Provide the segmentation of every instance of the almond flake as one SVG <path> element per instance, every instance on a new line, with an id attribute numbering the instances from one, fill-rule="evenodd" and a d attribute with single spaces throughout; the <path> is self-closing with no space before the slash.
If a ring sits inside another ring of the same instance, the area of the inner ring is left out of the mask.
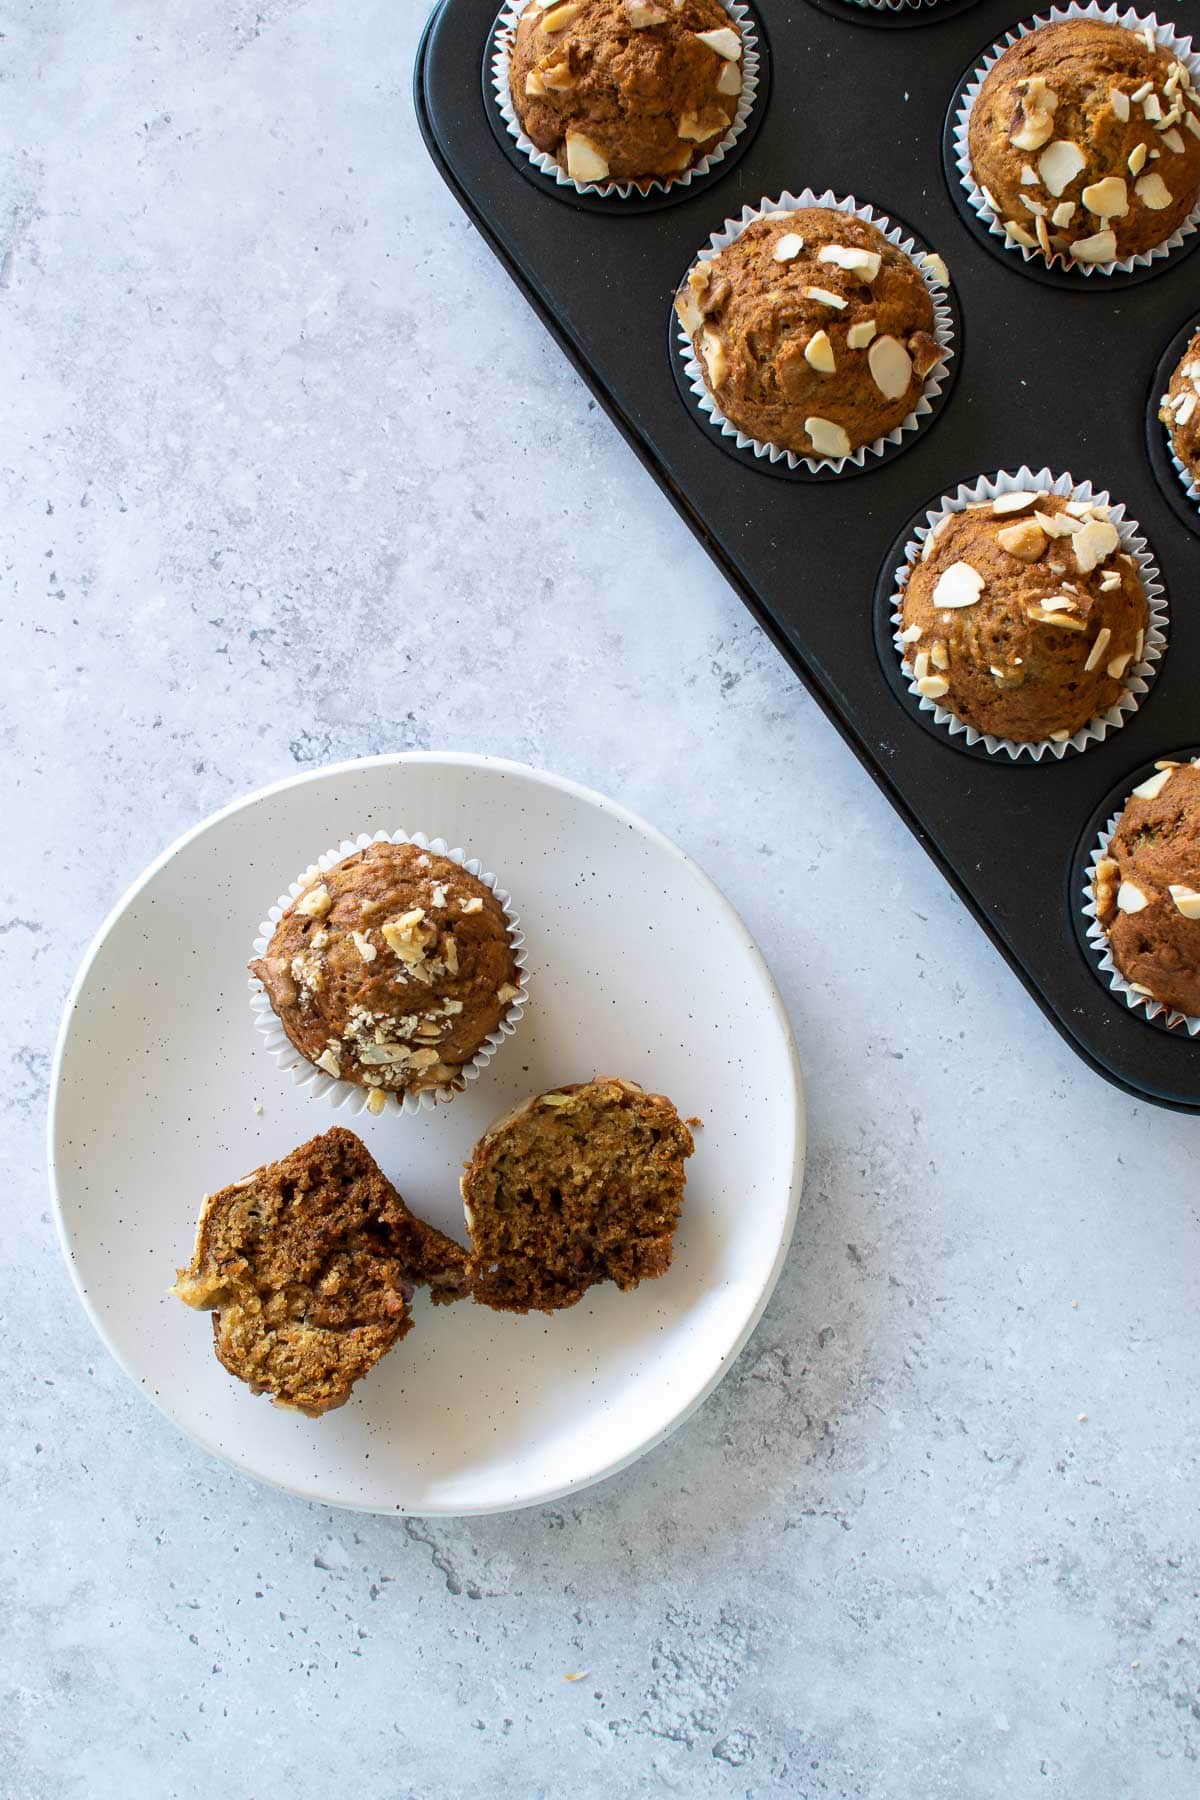
<path id="1" fill-rule="evenodd" d="M 836 458 L 848 456 L 852 449 L 850 439 L 842 426 L 819 416 L 811 416 L 804 420 L 804 429 L 817 454 Z"/>
<path id="2" fill-rule="evenodd" d="M 1081 198 L 1086 209 L 1101 218 L 1124 216 L 1128 209 L 1128 193 L 1125 181 L 1118 176 L 1110 176 L 1083 188 Z"/>
<path id="3" fill-rule="evenodd" d="M 1108 662 L 1106 671 L 1110 678 L 1116 680 L 1122 679 L 1132 658 L 1132 650 L 1118 655 Z"/>
<path id="4" fill-rule="evenodd" d="M 1119 547 L 1120 539 L 1116 527 L 1109 522 L 1101 519 L 1088 519 L 1077 531 L 1072 542 L 1072 549 L 1078 569 L 1083 574 L 1089 573 L 1101 563 Z"/>
<path id="5" fill-rule="evenodd" d="M 378 954 L 376 946 L 372 944 L 368 936 L 358 930 L 354 930 L 351 935 L 354 943 L 362 960 L 367 963 L 374 961 Z"/>
<path id="6" fill-rule="evenodd" d="M 893 336 L 885 335 L 874 339 L 868 350 L 868 363 L 872 378 L 881 392 L 889 399 L 898 399 L 907 393 L 913 378 L 912 360 L 904 346 Z"/>
<path id="7" fill-rule="evenodd" d="M 1086 157 L 1079 145 L 1069 140 L 1056 140 L 1047 145 L 1038 162 L 1038 168 L 1043 184 L 1053 197 L 1060 198 L 1065 189 L 1086 167 Z"/>
<path id="8" fill-rule="evenodd" d="M 1070 251 L 1075 260 L 1091 264 L 1098 264 L 1115 260 L 1117 247 L 1115 233 L 1110 229 L 1071 242 L 1069 246 Z"/>
<path id="9" fill-rule="evenodd" d="M 1112 636 L 1111 628 L 1103 627 L 1097 634 L 1084 665 L 1085 672 L 1090 672 L 1098 667 L 1106 652 Z"/>
<path id="10" fill-rule="evenodd" d="M 772 253 L 773 260 L 782 263 L 794 260 L 802 251 L 804 247 L 804 238 L 792 231 L 781 236 L 775 243 Z"/>
<path id="11" fill-rule="evenodd" d="M 1137 913 L 1145 908 L 1149 903 L 1143 891 L 1130 881 L 1122 881 L 1117 891 L 1116 904 L 1119 911 L 1128 914 Z"/>
<path id="12" fill-rule="evenodd" d="M 1168 888 L 1169 895 L 1180 914 L 1190 920 L 1200 920 L 1200 892 L 1185 884 L 1170 884 Z"/>
<path id="13" fill-rule="evenodd" d="M 805 287 L 802 291 L 804 296 L 815 300 L 836 310 L 844 310 L 847 304 L 845 299 L 825 289 L 817 287 Z"/>
<path id="14" fill-rule="evenodd" d="M 609 175 L 609 164 L 601 149 L 584 134 L 568 130 L 565 136 L 565 146 L 568 177 L 575 181 L 586 182 L 606 180 Z"/>
<path id="15" fill-rule="evenodd" d="M 738 61 L 742 54 L 742 43 L 739 33 L 729 26 L 717 29 L 695 33 L 696 38 L 723 59 L 732 62 Z"/>
<path id="16" fill-rule="evenodd" d="M 942 675 L 928 675 L 916 683 L 917 690 L 924 699 L 935 700 L 940 699 L 949 692 L 949 681 Z"/>
<path id="17" fill-rule="evenodd" d="M 1109 100 L 1111 109 L 1115 118 L 1122 123 L 1130 118 L 1130 96 L 1120 89 L 1111 89 L 1109 95 Z"/>
<path id="18" fill-rule="evenodd" d="M 294 903 L 293 911 L 303 916 L 314 918 L 324 918 L 329 912 L 332 905 L 332 899 L 325 883 L 307 889 Z"/>
<path id="19" fill-rule="evenodd" d="M 1022 491 L 1015 492 L 997 496 L 991 503 L 994 516 L 1004 516 L 1023 512 L 1035 504 L 1040 497 L 1038 494 Z"/>
<path id="20" fill-rule="evenodd" d="M 832 345 L 826 331 L 820 330 L 809 339 L 804 348 L 804 356 L 809 365 L 819 372 L 826 374 L 836 373 L 836 362 Z"/>
<path id="21" fill-rule="evenodd" d="M 584 9 L 582 4 L 568 3 L 559 5 L 544 13 L 540 23 L 543 30 L 553 34 L 565 29 L 576 20 Z"/>
<path id="22" fill-rule="evenodd" d="M 461 912 L 465 915 L 477 913 L 483 910 L 484 902 L 481 896 L 476 895 L 468 898 L 460 898 L 459 903 Z"/>
<path id="23" fill-rule="evenodd" d="M 940 575 L 933 591 L 932 604 L 940 608 L 963 608 L 976 604 L 980 598 L 985 585 L 983 576 L 968 562 L 958 561 L 951 565 Z"/>
<path id="24" fill-rule="evenodd" d="M 1155 171 L 1138 179 L 1135 184 L 1135 191 L 1144 205 L 1151 210 L 1163 210 L 1171 206 L 1173 198 L 1162 177 Z"/>
<path id="25" fill-rule="evenodd" d="M 876 324 L 874 320 L 857 322 L 849 327 L 847 333 L 847 347 L 853 350 L 866 349 L 876 334 Z"/>
<path id="26" fill-rule="evenodd" d="M 1144 800 L 1152 800 L 1157 798 L 1170 780 L 1173 773 L 1173 768 L 1167 768 L 1156 773 L 1142 782 L 1132 790 L 1133 795 Z"/>
<path id="27" fill-rule="evenodd" d="M 861 274 L 867 283 L 874 281 L 880 270 L 882 258 L 880 253 L 857 247 L 826 245 L 819 250 L 817 260 L 839 267 L 847 271 Z"/>

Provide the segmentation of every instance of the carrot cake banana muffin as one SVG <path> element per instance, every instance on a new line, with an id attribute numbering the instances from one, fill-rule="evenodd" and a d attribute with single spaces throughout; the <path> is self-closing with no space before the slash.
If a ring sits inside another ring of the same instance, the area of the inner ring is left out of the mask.
<path id="1" fill-rule="evenodd" d="M 1166 425 L 1172 452 L 1194 481 L 1200 482 L 1200 330 L 1196 331 L 1173 374 L 1160 408 L 1159 418 Z"/>
<path id="2" fill-rule="evenodd" d="M 692 268 L 674 303 L 711 394 L 725 417 L 753 439 L 805 456 L 843 457 L 895 429 L 918 404 L 925 379 L 944 355 L 934 336 L 935 314 L 930 292 L 913 262 L 872 224 L 835 209 L 807 207 L 754 219 L 731 244 Z"/>
<path id="3" fill-rule="evenodd" d="M 1200 766 L 1160 761 L 1154 774 L 1137 786 L 1122 813 L 1105 857 L 1098 863 L 1093 887 L 1097 918 L 1107 934 L 1114 963 L 1136 991 L 1182 1013 L 1200 1017 Z"/>
<path id="4" fill-rule="evenodd" d="M 903 591 L 900 633 L 903 661 L 921 694 L 982 733 L 1017 742 L 1062 741 L 1117 702 L 1129 667 L 1141 661 L 1149 615 L 1147 596 L 1135 558 L 1121 548 L 1119 534 L 1106 506 L 1043 492 L 1015 492 L 946 515 L 927 537 Z"/>
<path id="5" fill-rule="evenodd" d="M 1187 67 L 1146 33 L 1099 20 L 1082 18 L 1039 27 L 1012 44 L 989 71 L 973 106 L 968 134 L 971 171 L 1010 240 L 1046 257 L 1093 264 L 1126 258 L 1149 250 L 1171 237 L 1200 197 L 1200 101 Z"/>
<path id="6" fill-rule="evenodd" d="M 551 1311 L 575 1304 L 590 1286 L 609 1279 L 624 1291 L 665 1272 L 671 1263 L 673 1238 L 683 1202 L 686 1158 L 694 1152 L 693 1138 L 669 1100 L 616 1077 L 597 1077 L 533 1097 L 493 1126 L 475 1148 L 461 1183 L 465 1214 L 472 1241 L 473 1294 L 478 1301 L 504 1311 Z"/>
<path id="7" fill-rule="evenodd" d="M 204 1200 L 192 1262 L 179 1272 L 173 1292 L 190 1307 L 212 1311 L 215 1354 L 226 1370 L 281 1406 L 317 1416 L 345 1403 L 352 1387 L 412 1326 L 409 1304 L 415 1285 L 427 1285 L 435 1302 L 458 1300 L 469 1291 L 468 1257 L 459 1245 L 413 1215 L 358 1138 L 337 1126 Z"/>
<path id="8" fill-rule="evenodd" d="M 522 128 L 539 150 L 555 158 L 574 181 L 635 181 L 677 175 L 716 147 L 733 122 L 742 88 L 742 33 L 718 0 L 533 0 L 520 17 L 510 64 L 511 98 Z"/>
<path id="9" fill-rule="evenodd" d="M 453 860 L 413 845 L 376 841 L 325 871 L 309 870 L 301 893 L 281 916 L 263 956 L 250 964 L 293 1046 L 328 1075 L 374 1090 L 367 1101 L 372 1110 L 382 1107 L 387 1089 L 412 1091 L 461 1083 L 461 1071 L 497 1027 L 521 989 L 503 908 L 490 889 Z"/>

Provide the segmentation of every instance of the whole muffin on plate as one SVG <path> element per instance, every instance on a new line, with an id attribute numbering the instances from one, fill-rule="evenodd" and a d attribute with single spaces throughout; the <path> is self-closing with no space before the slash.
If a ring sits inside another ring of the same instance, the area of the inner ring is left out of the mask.
<path id="1" fill-rule="evenodd" d="M 1200 769 L 1194 763 L 1160 763 L 1155 773 L 1135 788 L 1120 817 L 1105 856 L 1097 865 L 1094 886 L 1096 916 L 1106 932 L 1115 966 L 1140 993 L 1188 1016 L 1200 1016 Z"/>
<path id="2" fill-rule="evenodd" d="M 1185 65 L 1145 33 L 1100 20 L 1082 18 L 1038 27 L 1007 48 L 985 78 L 972 110 L 969 131 L 970 168 L 1012 240 L 1047 257 L 1092 264 L 1124 259 L 1149 250 L 1172 236 L 1200 198 L 1200 101 Z"/>
<path id="3" fill-rule="evenodd" d="M 532 0 L 520 17 L 510 64 L 511 99 L 524 132 L 540 150 L 556 159 L 572 179 L 585 182 L 648 180 L 679 174 L 717 146 L 733 122 L 742 88 L 741 31 L 718 0 Z"/>
<path id="4" fill-rule="evenodd" d="M 281 915 L 263 955 L 251 963 L 288 1038 L 302 1056 L 333 1077 L 383 1093 L 451 1086 L 504 1016 L 521 989 L 504 910 L 492 890 L 456 862 L 412 843 L 376 842 L 353 853 L 326 871 L 310 870 L 301 893 Z"/>
<path id="5" fill-rule="evenodd" d="M 875 225 L 836 209 L 805 207 L 754 218 L 732 243 L 692 268 L 674 302 L 712 396 L 727 419 L 756 441 L 806 456 L 843 457 L 893 430 L 917 407 L 926 377 L 943 356 L 934 334 L 934 300 L 917 268 Z"/>
<path id="6" fill-rule="evenodd" d="M 1135 559 L 1124 551 L 1107 507 L 1043 492 L 1024 492 L 946 514 L 930 534 L 903 590 L 899 636 L 903 660 L 920 693 L 980 732 L 1014 742 L 1064 741 L 1119 700 L 1127 670 L 1141 660 L 1149 616 L 1148 597 Z"/>
<path id="7" fill-rule="evenodd" d="M 672 1260 L 673 1238 L 683 1202 L 686 1159 L 694 1152 L 693 1138 L 670 1100 L 618 1077 L 598 1077 L 535 1096 L 495 1123 L 476 1146 L 460 1184 L 471 1242 L 474 1299 L 502 1311 L 551 1311 L 575 1304 L 589 1287 L 606 1280 L 625 1290 L 666 1272 Z"/>
<path id="8" fill-rule="evenodd" d="M 1200 330 L 1196 330 L 1170 380 L 1167 393 L 1161 403 L 1159 417 L 1166 426 L 1172 452 L 1194 481 L 1200 481 Z"/>

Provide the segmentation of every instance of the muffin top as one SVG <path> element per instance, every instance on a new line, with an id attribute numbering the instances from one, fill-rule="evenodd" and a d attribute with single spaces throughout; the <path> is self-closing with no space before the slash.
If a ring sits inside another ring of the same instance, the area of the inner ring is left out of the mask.
<path id="1" fill-rule="evenodd" d="M 634 181 L 678 174 L 717 146 L 735 116 L 742 87 L 742 35 L 718 0 L 535 0 L 520 17 L 510 65 L 510 86 L 514 108 L 526 134 L 540 150 L 556 158 L 572 179 Z"/>
<path id="2" fill-rule="evenodd" d="M 1019 742 L 1062 741 L 1117 702 L 1127 670 L 1141 660 L 1149 605 L 1135 558 L 1123 550 L 1108 507 L 1032 491 L 1008 495 L 946 515 L 926 540 L 903 591 L 900 636 L 903 660 L 922 694 L 980 732 Z"/>
<path id="3" fill-rule="evenodd" d="M 380 1091 L 415 1090 L 452 1084 L 519 995 L 519 981 L 503 909 L 492 892 L 456 862 L 413 844 L 374 842 L 324 872 L 309 870 L 301 893 L 282 914 L 263 956 L 252 964 L 289 1039 L 305 1057 L 332 1076 Z"/>
<path id="4" fill-rule="evenodd" d="M 934 336 L 933 298 L 915 264 L 871 223 L 833 209 L 814 207 L 765 215 L 751 223 L 729 246 L 694 266 L 676 297 L 676 311 L 692 341 L 708 387 L 725 416 L 754 439 L 803 455 L 838 457 L 893 430 L 916 407 L 927 375 L 943 354 Z"/>
<path id="5" fill-rule="evenodd" d="M 1079 19 L 1040 27 L 1009 47 L 986 76 L 971 115 L 968 143 L 973 174 L 1011 240 L 1052 259 L 1100 264 L 1144 252 L 1172 236 L 1200 196 L 1200 102 L 1187 67 L 1145 33 L 1097 20 Z"/>
<path id="6" fill-rule="evenodd" d="M 1107 854 L 1097 865 L 1094 888 L 1097 916 L 1107 935 L 1116 967 L 1139 992 L 1187 1015 L 1200 1016 L 1200 765 L 1159 762 L 1156 772 L 1133 791 L 1112 837 Z"/>
<path id="7" fill-rule="evenodd" d="M 1200 480 L 1200 330 L 1196 330 L 1170 380 L 1168 391 L 1161 402 L 1159 417 L 1166 426 L 1173 453 L 1195 479 Z"/>

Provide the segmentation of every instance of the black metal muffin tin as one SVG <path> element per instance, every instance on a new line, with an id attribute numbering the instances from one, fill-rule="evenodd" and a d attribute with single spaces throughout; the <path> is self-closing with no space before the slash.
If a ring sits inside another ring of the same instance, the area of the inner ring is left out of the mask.
<path id="1" fill-rule="evenodd" d="M 676 202 L 577 203 L 499 145 L 480 80 L 497 0 L 444 0 L 427 25 L 414 72 L 417 117 L 431 155 L 455 195 L 633 449 L 1048 1016 L 1090 1066 L 1134 1095 L 1200 1113 L 1200 1041 L 1152 1025 L 1099 982 L 1078 934 L 1077 859 L 1089 824 L 1106 797 L 1175 745 L 1195 741 L 1200 687 L 1200 544 L 1158 483 L 1147 455 L 1147 394 L 1167 346 L 1196 313 L 1197 262 L 1177 252 L 1141 281 L 1031 281 L 1019 257 L 990 254 L 963 219 L 942 171 L 942 128 L 964 70 L 1023 16 L 1012 0 L 923 8 L 906 31 L 857 29 L 886 22 L 840 0 L 754 0 L 771 71 L 738 151 Z M 1141 525 L 1172 601 L 1169 648 L 1138 713 L 1103 743 L 1053 762 L 964 755 L 915 717 L 875 654 L 876 590 L 899 533 L 922 504 L 989 470 L 1025 465 L 1069 472 L 1109 491 Z M 748 204 L 807 186 L 852 195 L 906 224 L 947 259 L 961 315 L 956 390 L 898 453 L 836 481 L 782 482 L 752 460 L 729 456 L 676 388 L 668 317 L 676 284 L 710 233 Z M 820 772 L 796 769 L 797 802 Z"/>

